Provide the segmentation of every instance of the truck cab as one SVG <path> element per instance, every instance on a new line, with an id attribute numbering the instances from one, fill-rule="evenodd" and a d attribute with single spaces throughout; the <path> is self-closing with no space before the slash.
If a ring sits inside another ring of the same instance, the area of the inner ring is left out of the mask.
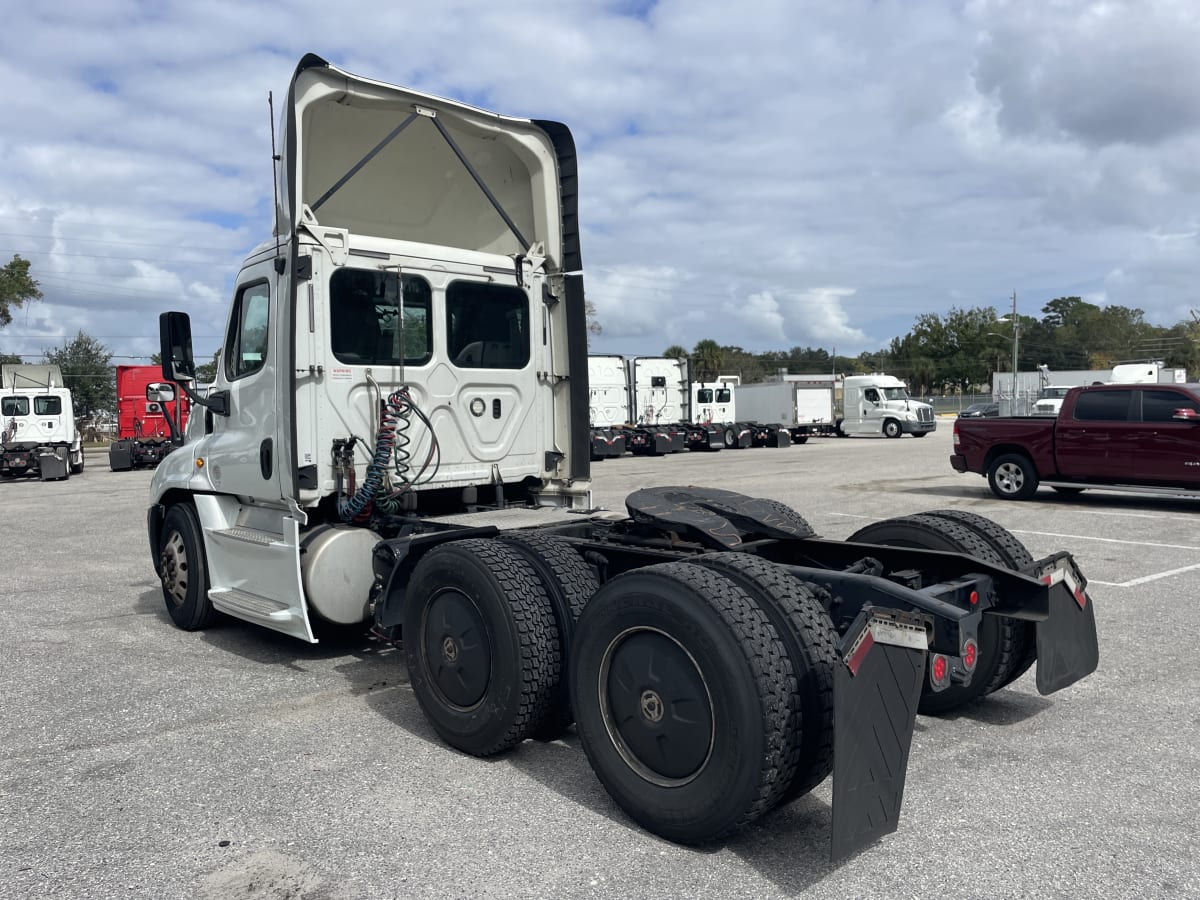
<path id="1" fill-rule="evenodd" d="M 13 476 L 36 474 L 43 480 L 59 480 L 83 472 L 84 462 L 81 437 L 77 430 L 71 392 L 64 385 L 60 367 L 52 364 L 4 365 L 0 373 L 0 475 Z"/>
<path id="2" fill-rule="evenodd" d="M 170 509 L 186 503 L 191 521 L 174 532 L 207 558 L 213 607 L 306 640 L 315 640 L 308 610 L 339 624 L 365 620 L 374 544 L 404 527 L 404 517 L 471 514 L 480 511 L 550 511 L 587 507 L 590 503 L 584 298 L 574 208 L 574 147 L 569 132 L 557 123 L 517 119 L 351 75 L 309 55 L 296 69 L 283 115 L 274 234 L 250 253 L 236 279 L 215 380 L 204 397 L 190 393 L 194 416 L 204 421 L 155 471 L 149 524 L 152 547 L 161 547 Z M 194 377 L 189 320 L 181 312 L 162 316 L 163 378 L 188 385 Z"/>
<path id="3" fill-rule="evenodd" d="M 937 429 L 932 405 L 910 399 L 905 383 L 896 377 L 884 374 L 847 376 L 843 382 L 843 417 L 839 423 L 839 430 L 845 434 L 881 434 L 890 438 L 898 438 L 906 433 L 920 438 Z"/>

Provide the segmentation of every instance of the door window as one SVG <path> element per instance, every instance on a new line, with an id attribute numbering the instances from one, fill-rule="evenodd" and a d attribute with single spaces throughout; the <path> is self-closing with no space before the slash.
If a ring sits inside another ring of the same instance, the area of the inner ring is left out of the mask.
<path id="1" fill-rule="evenodd" d="M 242 287 L 238 294 L 232 311 L 227 340 L 225 365 L 227 378 L 233 380 L 247 376 L 259 370 L 265 365 L 268 349 L 270 288 L 265 281 Z"/>
<path id="2" fill-rule="evenodd" d="M 1129 409 L 1133 391 L 1127 390 L 1095 390 L 1083 392 L 1077 397 L 1074 418 L 1081 421 L 1127 421 L 1129 417 Z"/>
<path id="3" fill-rule="evenodd" d="M 1167 390 L 1147 390 L 1142 393 L 1142 420 L 1149 422 L 1171 422 L 1177 410 L 1188 409 L 1200 414 L 1200 403 L 1193 398 L 1180 392 Z"/>
<path id="4" fill-rule="evenodd" d="M 697 392 L 697 403 L 708 404 L 713 403 L 713 389 L 699 389 Z"/>
<path id="5" fill-rule="evenodd" d="M 454 365 L 460 368 L 522 369 L 528 364 L 530 357 L 530 335 L 528 301 L 525 291 L 515 287 L 459 281 L 449 285 L 446 296 L 447 334 L 447 353 Z"/>

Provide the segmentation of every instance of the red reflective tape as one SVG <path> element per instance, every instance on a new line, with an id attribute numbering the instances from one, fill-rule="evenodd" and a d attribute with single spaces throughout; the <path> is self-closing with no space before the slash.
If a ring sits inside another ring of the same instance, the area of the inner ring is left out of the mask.
<path id="1" fill-rule="evenodd" d="M 861 665 L 867 654 L 873 646 L 875 641 L 873 635 L 868 627 L 864 632 L 862 637 L 846 661 L 846 663 L 852 675 L 856 675 Z"/>

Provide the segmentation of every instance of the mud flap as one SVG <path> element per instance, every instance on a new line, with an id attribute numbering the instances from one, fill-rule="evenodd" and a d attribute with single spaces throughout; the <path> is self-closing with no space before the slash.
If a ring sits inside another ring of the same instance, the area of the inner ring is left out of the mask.
<path id="1" fill-rule="evenodd" d="M 840 663 L 835 666 L 833 805 L 831 860 L 838 861 L 882 836 L 896 830 L 902 801 L 907 764 L 923 682 L 929 638 L 924 615 L 867 607 L 842 639 Z"/>
<path id="2" fill-rule="evenodd" d="M 1039 693 L 1047 695 L 1070 685 L 1095 671 L 1098 665 L 1098 641 L 1093 604 L 1086 591 L 1086 580 L 1078 570 L 1069 554 L 1062 553 L 1048 559 L 1037 575 L 1049 588 L 1048 617 L 1037 623 L 1037 660 L 1036 683 Z"/>

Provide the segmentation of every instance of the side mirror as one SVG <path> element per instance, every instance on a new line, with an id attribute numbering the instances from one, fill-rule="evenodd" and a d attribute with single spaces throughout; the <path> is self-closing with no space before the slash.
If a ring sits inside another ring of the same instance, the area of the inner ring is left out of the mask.
<path id="1" fill-rule="evenodd" d="M 1177 421 L 1200 422 L 1200 415 L 1194 410 L 1190 408 L 1180 408 L 1175 410 L 1172 419 Z"/>
<path id="2" fill-rule="evenodd" d="M 153 402 L 162 403 L 176 400 L 175 389 L 171 384 L 161 383 L 152 383 L 147 386 L 145 394 L 147 400 Z"/>
<path id="3" fill-rule="evenodd" d="M 186 313 L 176 312 L 167 312 L 160 315 L 160 349 L 162 364 L 162 373 L 165 380 L 179 382 L 194 381 L 197 376 L 193 356 L 189 317 Z"/>

